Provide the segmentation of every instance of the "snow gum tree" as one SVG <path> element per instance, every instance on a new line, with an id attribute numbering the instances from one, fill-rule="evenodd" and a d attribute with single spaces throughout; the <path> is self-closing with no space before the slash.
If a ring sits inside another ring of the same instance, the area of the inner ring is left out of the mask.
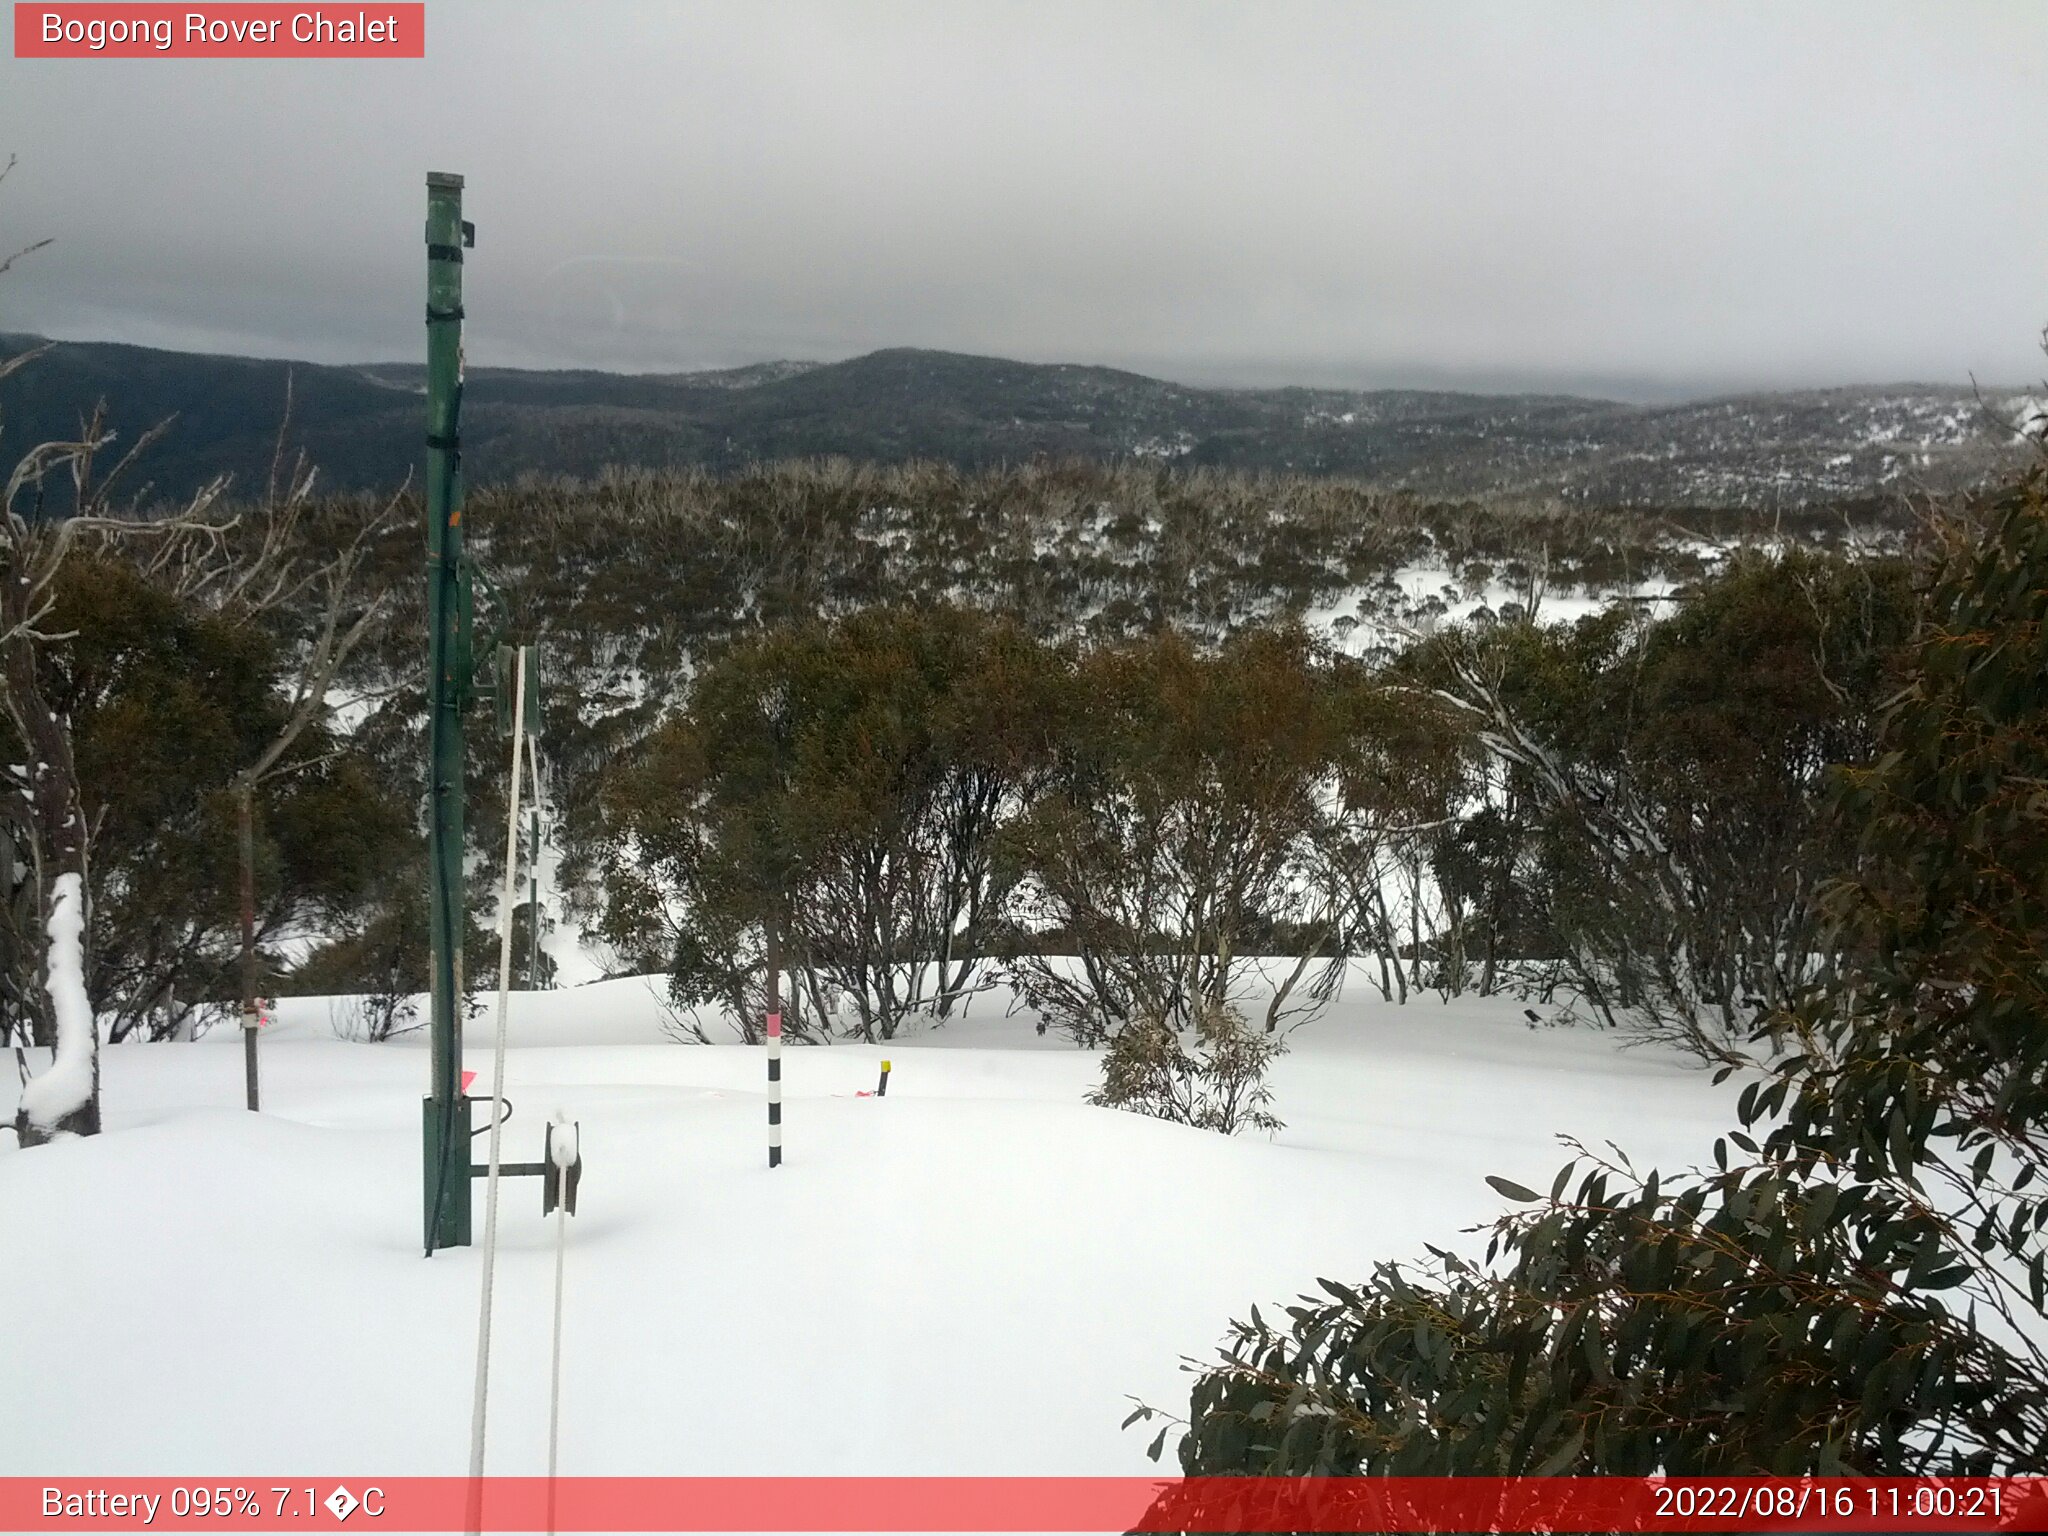
<path id="1" fill-rule="evenodd" d="M 2048 647 L 2048 467 L 1950 528 L 1934 565 L 1928 609 L 1868 760 L 1832 776 L 1829 808 L 1853 846 L 1849 870 L 1823 893 L 1833 965 L 1795 993 L 1769 1024 L 1796 1048 L 1740 1091 L 1740 1129 L 1715 1142 L 1712 1167 L 1669 1178 L 1581 1148 L 1544 1192 L 1490 1179 L 1517 1208 L 1495 1222 L 1483 1261 L 1433 1249 L 1424 1265 L 1384 1264 L 1358 1286 L 1329 1281 L 1282 1315 L 1234 1325 L 1222 1359 L 1199 1371 L 1177 1457 L 1186 1474 L 2041 1474 L 2048 1466 L 2048 972 L 2048 702 L 2037 682 Z"/>
<path id="2" fill-rule="evenodd" d="M 1496 908 L 1486 918 L 1518 928 L 1510 948 L 1549 954 L 1597 1016 L 1719 1061 L 1738 1058 L 1757 1013 L 1786 1006 L 1824 958 L 1822 888 L 1848 858 L 1847 841 L 1824 807 L 1827 766 L 1867 755 L 1912 622 L 1913 602 L 1903 563 L 1794 552 L 1777 558 L 1742 554 L 1656 621 L 1613 607 L 1566 630 L 1519 622 L 1447 634 L 1420 647 L 1396 668 L 1451 711 L 1493 770 L 1485 811 L 1473 813 L 1435 861 L 1449 890 L 1486 890 L 1487 842 L 1496 868 L 1515 866 L 1520 909 Z"/>
<path id="3" fill-rule="evenodd" d="M 1321 865 L 1327 872 L 1340 923 L 1338 947 L 1345 953 L 1371 959 L 1382 996 L 1405 1002 L 1410 992 L 1437 985 L 1450 994 L 1463 989 L 1468 929 L 1482 930 L 1474 946 L 1486 957 L 1479 990 L 1492 990 L 1499 949 L 1523 937 L 1511 906 L 1518 886 L 1512 860 L 1470 858 L 1464 862 L 1480 874 L 1469 892 L 1448 875 L 1446 849 L 1456 850 L 1474 829 L 1491 830 L 1481 809 L 1484 757 L 1448 706 L 1380 677 L 1353 676 L 1333 697 L 1342 717 L 1334 799 L 1316 834 Z"/>
<path id="4" fill-rule="evenodd" d="M 63 1134 L 91 1134 L 99 1131 L 98 1029 L 84 979 L 87 832 L 68 733 L 43 694 L 36 667 L 38 649 L 51 639 L 41 628 L 52 602 L 51 587 L 70 545 L 104 494 L 89 495 L 91 459 L 106 440 L 96 419 L 76 442 L 43 443 L 24 453 L 8 476 L 0 508 L 0 692 L 28 760 L 18 766 L 19 794 L 6 796 L 6 812 L 15 845 L 27 848 L 44 919 L 43 983 L 50 1007 L 35 1009 L 36 1035 L 54 1051 L 50 1068 L 23 1086 L 14 1127 L 20 1145 L 33 1145 Z M 71 516 L 46 523 L 43 490 L 47 477 L 69 470 L 74 498 Z M 0 360 L 0 379 L 33 361 L 40 348 Z M 0 274 L 39 246 L 0 260 Z M 203 491 L 195 506 L 212 496 Z"/>
<path id="5" fill-rule="evenodd" d="M 1019 889 L 1024 922 L 1042 941 L 1024 946 L 1009 967 L 1016 985 L 1047 1025 L 1091 1045 L 1141 1017 L 1186 1029 L 1201 1009 L 1222 1007 L 1241 995 L 1260 956 L 1284 943 L 1296 962 L 1277 978 L 1264 1027 L 1324 999 L 1336 973 L 1337 898 L 1317 840 L 1333 799 L 1348 724 L 1345 671 L 1299 631 L 1248 631 L 1206 654 L 1178 634 L 1094 651 L 1082 657 L 1063 687 L 1054 763 L 1032 803 L 1004 836 L 1027 877 Z"/>
<path id="6" fill-rule="evenodd" d="M 842 1027 L 864 1039 L 888 1039 L 922 1009 L 943 1017 L 982 984 L 1014 871 L 999 858 L 994 834 L 1023 797 L 1054 715 L 1042 703 L 1051 654 L 1002 622 L 943 606 L 926 611 L 870 610 L 837 623 L 777 628 L 733 645 L 695 681 L 687 708 L 671 717 L 608 787 L 615 838 L 605 926 L 615 945 L 667 968 L 679 1008 L 716 1008 L 751 1038 L 760 1014 L 759 982 L 772 938 L 793 981 L 785 1027 L 802 1039 Z"/>
<path id="7" fill-rule="evenodd" d="M 262 956 L 264 994 L 275 968 L 268 947 L 283 933 L 349 928 L 380 895 L 417 840 L 404 804 L 381 787 L 346 742 L 315 721 L 276 759 L 265 813 L 245 846 L 238 837 L 240 765 L 260 760 L 295 716 L 290 688 L 298 663 L 266 628 L 176 597 L 151 580 L 136 562 L 112 552 L 75 556 L 58 579 L 49 627 L 69 638 L 40 657 L 45 695 L 67 725 L 89 827 L 87 981 L 106 1039 L 176 1036 L 221 1017 L 243 971 L 242 893 L 248 891 L 249 939 Z M 0 763 L 21 760 L 9 724 L 0 723 Z M 13 928 L 14 953 L 27 949 Z"/>

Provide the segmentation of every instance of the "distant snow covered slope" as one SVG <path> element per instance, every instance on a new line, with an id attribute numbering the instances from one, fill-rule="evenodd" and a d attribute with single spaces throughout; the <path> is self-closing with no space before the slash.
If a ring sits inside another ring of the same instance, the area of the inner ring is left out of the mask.
<path id="1" fill-rule="evenodd" d="M 514 998 L 506 1157 L 539 1158 L 543 1123 L 558 1110 L 580 1121 L 586 1169 L 567 1259 L 562 1469 L 565 1474 L 1115 1474 L 1151 1472 L 1141 1431 L 1119 1432 L 1129 1393 L 1174 1411 L 1186 1405 L 1181 1357 L 1208 1354 L 1232 1316 L 1442 1243 L 1500 1208 L 1486 1173 L 1540 1185 L 1563 1158 L 1555 1134 L 1615 1139 L 1643 1163 L 1691 1164 L 1730 1122 L 1733 1090 L 1678 1060 L 1583 1030 L 1531 1030 L 1504 999 L 1384 1006 L 1355 983 L 1328 1018 L 1297 1034 L 1273 1081 L 1284 1132 L 1232 1139 L 1083 1104 L 1097 1058 L 1050 1041 L 984 997 L 968 1019 L 889 1046 L 798 1049 L 785 1056 L 787 1165 L 765 1168 L 762 1052 L 664 1043 L 657 994 L 640 979 Z M 236 1040 L 111 1047 L 105 1054 L 106 1135 L 20 1153 L 0 1144 L 0 1214 L 12 1255 L 0 1271 L 10 1390 L 0 1394 L 0 1474 L 460 1473 L 465 1466 L 478 1279 L 475 1249 L 420 1257 L 420 1106 L 428 1059 L 419 1039 L 373 1047 L 334 1039 L 326 1000 L 285 1000 L 264 1051 L 265 1113 L 245 1113 Z M 504 1185 L 488 1467 L 504 1474 L 544 1470 L 552 1246 L 533 1180 Z M 471 1026 L 468 1063 L 489 1075 L 489 1031 Z M 884 1055 L 895 1063 L 887 1098 L 864 1097 Z"/>

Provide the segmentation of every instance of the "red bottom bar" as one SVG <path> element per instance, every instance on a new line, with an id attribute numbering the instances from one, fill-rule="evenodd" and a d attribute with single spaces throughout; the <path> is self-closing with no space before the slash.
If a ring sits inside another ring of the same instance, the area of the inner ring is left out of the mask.
<path id="1" fill-rule="evenodd" d="M 274 1532 L 278 1531 L 845 1532 L 1791 1532 L 2048 1531 L 2048 1478 L 1937 1479 L 1722 1478 L 1718 1479 L 1550 1478 L 742 1478 L 692 1477 L 540 1478 L 244 1478 L 208 1482 L 160 1478 L 0 1478 L 0 1530 Z"/>

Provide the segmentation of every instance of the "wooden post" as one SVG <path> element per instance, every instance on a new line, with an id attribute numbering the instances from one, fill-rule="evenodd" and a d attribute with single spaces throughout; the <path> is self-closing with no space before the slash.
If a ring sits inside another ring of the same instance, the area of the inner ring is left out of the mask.
<path id="1" fill-rule="evenodd" d="M 877 1097 L 886 1096 L 891 1067 L 891 1062 L 885 1058 L 881 1063 L 879 1080 L 876 1092 Z"/>
<path id="2" fill-rule="evenodd" d="M 238 846 L 240 889 L 242 1015 L 244 1046 L 246 1107 L 251 1112 L 260 1110 L 258 1047 L 259 1013 L 257 999 L 257 964 L 254 941 L 254 887 L 253 784 L 245 774 L 237 787 Z"/>

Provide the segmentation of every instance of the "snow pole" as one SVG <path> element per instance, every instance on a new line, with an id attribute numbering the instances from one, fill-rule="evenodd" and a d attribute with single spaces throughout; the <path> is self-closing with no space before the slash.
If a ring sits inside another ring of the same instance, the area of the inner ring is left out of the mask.
<path id="1" fill-rule="evenodd" d="M 460 1084 L 462 937 L 465 930 L 464 861 L 463 711 L 469 706 L 473 667 L 468 588 L 463 552 L 459 440 L 463 247 L 473 244 L 473 227 L 461 219 L 463 178 L 439 172 L 427 174 L 427 404 L 426 540 L 430 990 L 430 1084 L 423 1114 L 425 1252 L 470 1243 L 470 1112 Z"/>
<path id="2" fill-rule="evenodd" d="M 777 1007 L 768 1012 L 766 1018 L 766 1037 L 768 1092 L 768 1166 L 772 1169 L 780 1166 L 782 1161 L 781 1094 L 781 1065 L 782 1017 Z"/>
<path id="3" fill-rule="evenodd" d="M 886 1096 L 891 1067 L 891 1063 L 887 1058 L 881 1061 L 880 1072 L 876 1093 L 877 1097 Z"/>
<path id="4" fill-rule="evenodd" d="M 780 1008 L 780 956 L 779 927 L 771 924 L 767 952 L 766 1001 L 766 1039 L 768 1094 L 768 1165 L 771 1169 L 779 1167 L 782 1161 L 781 1096 L 781 1064 L 782 1020 Z"/>

